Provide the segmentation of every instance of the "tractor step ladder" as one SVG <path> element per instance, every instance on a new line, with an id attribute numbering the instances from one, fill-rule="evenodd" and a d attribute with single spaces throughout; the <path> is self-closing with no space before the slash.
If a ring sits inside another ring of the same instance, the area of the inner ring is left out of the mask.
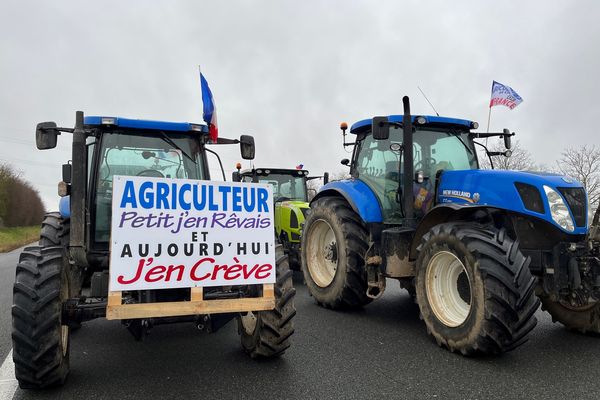
<path id="1" fill-rule="evenodd" d="M 122 291 L 109 291 L 106 313 L 107 320 L 115 320 L 145 318 L 179 316 L 211 314 L 241 312 L 271 310 L 275 308 L 274 284 L 262 284 L 263 290 L 262 297 L 249 298 L 221 299 L 205 300 L 203 297 L 203 287 L 194 287 L 190 288 L 190 301 L 144 303 L 128 304 L 122 304 Z"/>

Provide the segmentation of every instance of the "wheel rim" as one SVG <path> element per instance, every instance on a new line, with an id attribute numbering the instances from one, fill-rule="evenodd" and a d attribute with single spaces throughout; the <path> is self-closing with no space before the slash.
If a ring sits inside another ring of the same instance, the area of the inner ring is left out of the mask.
<path id="1" fill-rule="evenodd" d="M 338 247 L 334 232 L 330 224 L 322 218 L 312 223 L 308 233 L 307 248 L 307 264 L 309 273 L 313 281 L 320 287 L 328 287 L 333 281 L 337 270 L 338 254 Z"/>
<path id="2" fill-rule="evenodd" d="M 428 301 L 436 317 L 445 325 L 449 327 L 456 327 L 461 325 L 468 317 L 471 307 L 472 300 L 471 285 L 467 272 L 463 264 L 453 253 L 446 251 L 442 251 L 435 254 L 430 260 L 427 266 L 426 275 L 426 292 Z"/>
<path id="3" fill-rule="evenodd" d="M 256 328 L 258 319 L 257 318 L 257 314 L 256 314 L 252 312 L 249 312 L 245 315 L 241 315 L 241 320 L 242 326 L 245 332 L 250 335 L 253 334 Z"/>
<path id="4" fill-rule="evenodd" d="M 63 357 L 65 357 L 67 353 L 68 348 L 69 334 L 69 327 L 65 325 L 61 325 L 61 341 L 62 351 Z"/>

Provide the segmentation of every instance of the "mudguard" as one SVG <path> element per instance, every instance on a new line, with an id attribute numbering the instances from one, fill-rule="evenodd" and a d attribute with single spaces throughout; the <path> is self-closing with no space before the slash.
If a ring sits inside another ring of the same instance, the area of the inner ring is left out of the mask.
<path id="1" fill-rule="evenodd" d="M 344 198 L 365 223 L 380 223 L 383 221 L 380 203 L 370 188 L 363 181 L 353 179 L 331 182 L 322 187 L 311 203 L 323 197 L 330 196 L 340 196 Z"/>

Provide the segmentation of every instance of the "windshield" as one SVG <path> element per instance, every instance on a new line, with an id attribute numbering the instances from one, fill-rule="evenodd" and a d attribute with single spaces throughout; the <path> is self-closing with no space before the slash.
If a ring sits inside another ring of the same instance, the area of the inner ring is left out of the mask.
<path id="1" fill-rule="evenodd" d="M 202 149 L 199 140 L 194 136 L 187 134 L 176 134 L 170 133 L 167 138 L 163 136 L 147 136 L 119 133 L 103 133 L 101 141 L 101 148 L 98 154 L 99 158 L 98 174 L 96 183 L 95 216 L 95 240 L 100 243 L 109 241 L 111 211 L 112 185 L 114 175 L 157 177 L 195 179 L 206 179 L 203 168 L 204 163 Z"/>
<path id="2" fill-rule="evenodd" d="M 258 183 L 267 183 L 272 185 L 273 189 L 273 197 L 275 201 L 295 200 L 296 201 L 307 201 L 307 196 L 305 182 L 303 177 L 286 174 L 280 174 L 272 173 L 272 174 L 256 177 Z M 243 176 L 243 182 L 251 182 L 253 181 L 251 176 Z"/>
<path id="3" fill-rule="evenodd" d="M 455 170 L 478 169 L 478 164 L 476 154 L 472 141 L 469 137 L 469 132 L 459 132 L 451 130 L 416 130 L 413 136 L 413 163 L 415 172 L 422 171 L 425 177 L 430 178 L 417 188 L 413 189 L 416 198 L 424 200 L 415 205 L 416 210 L 425 213 L 432 204 L 433 198 L 433 182 L 439 170 Z M 391 127 L 389 140 L 375 140 L 371 135 L 367 135 L 359 144 L 356 162 L 356 170 L 359 179 L 369 185 L 381 202 L 384 220 L 391 223 L 396 223 L 402 218 L 401 201 L 398 190 L 402 182 L 401 175 L 404 171 L 400 164 L 400 152 L 392 150 L 390 146 L 394 143 L 402 144 L 402 129 L 398 127 Z"/>

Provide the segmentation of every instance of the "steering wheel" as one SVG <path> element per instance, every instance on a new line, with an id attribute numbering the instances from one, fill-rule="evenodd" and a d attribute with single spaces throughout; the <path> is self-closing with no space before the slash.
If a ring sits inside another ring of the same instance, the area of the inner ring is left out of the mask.
<path id="1" fill-rule="evenodd" d="M 424 160 L 427 160 L 429 163 L 429 168 L 430 168 L 436 164 L 438 164 L 437 163 L 436 159 L 431 157 L 432 158 L 427 158 L 422 160 L 418 162 L 414 165 L 414 171 L 418 171 L 420 169 L 424 169 Z"/>
<path id="2" fill-rule="evenodd" d="M 137 176 L 152 177 L 163 178 L 165 177 L 160 171 L 152 169 L 145 169 L 147 170 L 143 170 L 137 174 L 135 175 Z"/>

